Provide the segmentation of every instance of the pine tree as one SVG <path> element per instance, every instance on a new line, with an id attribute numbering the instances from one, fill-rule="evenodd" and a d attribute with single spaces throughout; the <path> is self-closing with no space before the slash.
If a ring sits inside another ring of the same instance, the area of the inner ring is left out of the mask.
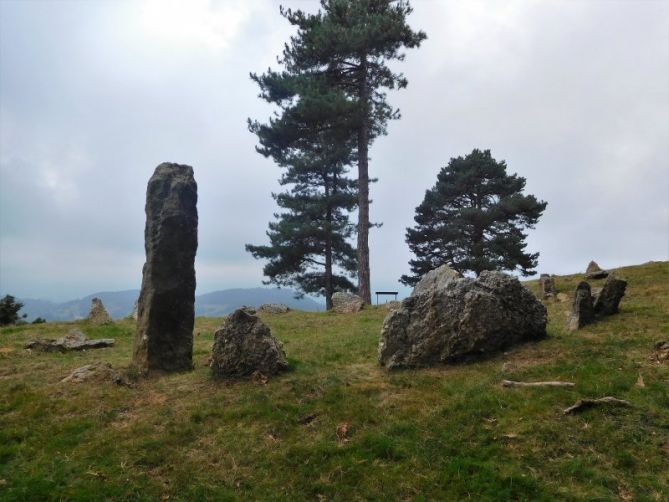
<path id="1" fill-rule="evenodd" d="M 423 31 L 414 32 L 405 21 L 412 10 L 407 0 L 321 0 L 322 11 L 312 15 L 299 10 L 282 10 L 282 14 L 294 25 L 298 27 L 298 32 L 285 47 L 282 62 L 290 74 L 323 74 L 328 77 L 330 85 L 337 86 L 351 98 L 357 107 L 348 125 L 356 134 L 358 173 L 358 211 L 357 244 L 359 294 L 367 303 L 371 303 L 371 286 L 368 235 L 370 226 L 369 213 L 369 187 L 368 148 L 376 136 L 386 133 L 386 126 L 389 120 L 399 118 L 399 111 L 392 108 L 387 102 L 386 89 L 405 88 L 408 80 L 401 74 L 393 73 L 386 63 L 392 60 L 404 60 L 402 49 L 418 47 L 426 37 Z"/>
<path id="2" fill-rule="evenodd" d="M 407 229 L 406 241 L 416 258 L 409 261 L 413 275 L 403 275 L 400 281 L 408 285 L 415 285 L 425 273 L 445 263 L 461 273 L 472 272 L 478 275 L 485 270 L 519 270 L 524 276 L 534 273 L 539 253 L 525 253 L 527 235 L 522 230 L 533 228 L 548 204 L 532 196 L 522 194 L 526 182 L 524 178 L 506 173 L 506 162 L 496 162 L 489 150 L 481 151 L 475 148 L 470 155 L 450 159 L 449 163 L 439 172 L 435 186 L 426 192 L 423 202 L 416 208 L 415 227 Z"/>
<path id="3" fill-rule="evenodd" d="M 261 97 L 280 106 L 281 114 L 271 118 L 268 124 L 250 122 L 248 128 L 258 136 L 261 146 L 256 149 L 262 154 L 271 158 L 285 170 L 280 180 L 280 184 L 291 186 L 289 190 L 273 195 L 278 205 L 287 211 L 275 215 L 276 221 L 270 223 L 268 233 L 270 244 L 266 246 L 247 245 L 246 249 L 257 258 L 270 260 L 264 268 L 264 273 L 272 284 L 296 286 L 300 292 L 325 295 L 328 310 L 332 307 L 332 294 L 338 290 L 353 290 L 356 286 L 348 279 L 357 269 L 356 252 L 348 241 L 354 229 L 349 220 L 349 214 L 357 205 L 357 184 L 346 177 L 348 165 L 354 161 L 355 151 L 350 131 L 342 125 L 350 111 L 351 104 L 341 92 L 328 88 L 322 77 L 305 75 L 295 76 L 268 71 L 265 75 L 251 75 L 261 88 Z"/>

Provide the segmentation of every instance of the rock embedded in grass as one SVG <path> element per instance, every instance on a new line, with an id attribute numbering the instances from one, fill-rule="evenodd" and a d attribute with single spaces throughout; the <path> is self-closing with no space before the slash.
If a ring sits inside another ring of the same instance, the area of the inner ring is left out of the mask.
<path id="1" fill-rule="evenodd" d="M 289 368 L 281 342 L 272 336 L 270 328 L 257 317 L 255 310 L 248 308 L 239 308 L 227 318 L 223 327 L 215 332 L 211 364 L 212 374 L 217 377 L 239 378 L 247 377 L 258 372 L 266 376 L 273 375 Z"/>
<path id="2" fill-rule="evenodd" d="M 96 362 L 73 370 L 69 375 L 61 380 L 61 383 L 72 383 L 95 382 L 99 383 L 104 382 L 109 382 L 124 386 L 130 385 L 120 372 L 113 368 L 111 364 L 107 362 Z"/>
<path id="3" fill-rule="evenodd" d="M 487 356 L 524 341 L 543 339 L 546 335 L 547 311 L 543 304 L 515 277 L 499 272 L 485 271 L 477 278 L 453 278 L 411 296 L 403 301 L 401 308 L 390 313 L 384 320 L 378 354 L 380 364 L 388 369 L 432 366 Z"/>
<path id="4" fill-rule="evenodd" d="M 338 313 L 353 313 L 358 312 L 364 307 L 364 302 L 361 297 L 351 293 L 345 292 L 337 292 L 332 295 L 333 310 Z"/>
<path id="5" fill-rule="evenodd" d="M 272 314 L 284 314 L 289 312 L 290 308 L 284 304 L 268 303 L 260 306 L 259 311 Z"/>
<path id="6" fill-rule="evenodd" d="M 138 316 L 133 355 L 133 365 L 142 372 L 155 370 L 172 372 L 192 369 L 195 288 L 196 284 L 194 261 L 198 244 L 197 235 L 198 218 L 197 209 L 197 189 L 192 166 L 164 163 L 158 166 L 148 183 L 146 201 L 146 215 L 145 238 L 146 262 L 144 266 L 142 284 L 138 305 Z"/>

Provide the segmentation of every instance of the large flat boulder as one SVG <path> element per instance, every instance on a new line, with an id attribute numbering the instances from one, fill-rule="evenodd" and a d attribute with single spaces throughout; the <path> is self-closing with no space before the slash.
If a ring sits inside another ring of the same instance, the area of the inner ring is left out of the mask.
<path id="1" fill-rule="evenodd" d="M 74 328 L 66 336 L 56 339 L 39 339 L 33 340 L 26 344 L 24 348 L 45 352 L 61 352 L 78 351 L 111 347 L 114 345 L 115 339 L 89 339 L 81 330 Z"/>
<path id="2" fill-rule="evenodd" d="M 212 374 L 217 377 L 237 378 L 250 376 L 255 373 L 269 376 L 288 369 L 288 363 L 281 343 L 271 335 L 270 328 L 259 319 L 254 309 L 248 308 L 240 308 L 234 312 L 227 318 L 223 327 L 215 332 L 211 363 Z"/>
<path id="3" fill-rule="evenodd" d="M 194 310 L 196 281 L 194 263 L 198 243 L 197 236 L 198 217 L 197 210 L 197 188 L 192 167 L 178 164 L 164 163 L 157 167 L 147 186 L 145 240 L 146 260 L 143 270 L 142 286 L 138 303 L 138 314 L 133 356 L 133 365 L 143 372 L 157 370 L 169 372 L 192 369 Z"/>
<path id="4" fill-rule="evenodd" d="M 467 278 L 454 278 L 405 299 L 399 309 L 390 313 L 384 321 L 379 348 L 379 363 L 389 369 L 430 366 L 487 356 L 521 342 L 540 339 L 546 336 L 547 311 L 541 302 L 515 277 L 500 272 L 484 271 L 477 279 Z"/>

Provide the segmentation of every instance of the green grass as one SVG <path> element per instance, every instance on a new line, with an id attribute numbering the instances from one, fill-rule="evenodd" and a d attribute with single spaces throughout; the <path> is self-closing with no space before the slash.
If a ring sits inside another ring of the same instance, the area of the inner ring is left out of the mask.
<path id="1" fill-rule="evenodd" d="M 619 313 L 572 334 L 563 329 L 570 303 L 549 302 L 549 338 L 522 346 L 483 362 L 412 371 L 388 372 L 378 366 L 376 356 L 380 327 L 386 311 L 377 306 L 352 315 L 295 312 L 262 316 L 283 343 L 293 369 L 266 383 L 213 381 L 206 366 L 216 328 L 223 319 L 197 318 L 193 372 L 141 379 L 134 389 L 107 384 L 62 384 L 58 382 L 74 368 L 102 359 L 124 369 L 130 362 L 134 326 L 128 321 L 96 328 L 83 323 L 52 323 L 1 329 L 0 335 L 0 431 L 0 500 L 445 500 L 669 500 L 669 367 L 650 360 L 655 342 L 669 339 L 669 264 L 663 262 L 618 270 L 630 283 Z M 30 338 L 60 336 L 76 325 L 92 337 L 115 337 L 115 348 L 68 354 L 29 353 L 21 348 Z M 634 408 L 596 408 L 574 416 L 564 416 L 561 411 L 581 397 L 598 397 L 612 395 L 633 402 Z M 576 382 L 576 388 L 506 389 L 498 385 L 503 378 L 522 380 L 566 380 Z M 557 289 L 571 295 L 579 276 L 557 277 Z M 346 437 L 338 437 L 337 428 L 346 423 Z M 645 387 L 635 385 L 641 374 Z"/>

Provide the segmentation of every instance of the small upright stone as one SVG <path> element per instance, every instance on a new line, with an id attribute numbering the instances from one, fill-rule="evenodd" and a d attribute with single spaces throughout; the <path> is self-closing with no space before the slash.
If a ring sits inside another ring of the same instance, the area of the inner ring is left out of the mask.
<path id="1" fill-rule="evenodd" d="M 255 309 L 244 307 L 235 311 L 227 318 L 223 327 L 215 332 L 211 363 L 212 374 L 218 377 L 237 378 L 246 377 L 258 372 L 265 376 L 273 375 L 288 368 L 288 364 L 281 343 L 271 335 L 270 329 L 258 318 Z"/>
<path id="2" fill-rule="evenodd" d="M 93 298 L 90 311 L 87 320 L 92 324 L 97 325 L 101 325 L 112 324 L 113 320 L 105 308 L 102 302 L 99 298 Z"/>
<path id="3" fill-rule="evenodd" d="M 594 261 L 591 261 L 588 265 L 585 276 L 586 279 L 601 279 L 606 278 L 610 273 L 600 268 L 598 264 Z"/>
<path id="4" fill-rule="evenodd" d="M 568 329 L 572 331 L 576 330 L 594 321 L 594 311 L 590 285 L 586 281 L 581 281 L 577 286 L 574 295 L 572 306 L 572 311 L 568 323 Z"/>
<path id="5" fill-rule="evenodd" d="M 142 371 L 158 370 L 167 371 L 179 371 L 192 369 L 194 309 L 196 282 L 194 264 L 197 247 L 197 189 L 192 167 L 164 162 L 157 167 L 147 186 L 145 239 L 146 261 L 143 270 L 142 286 L 138 303 L 138 316 L 132 363 Z"/>
<path id="6" fill-rule="evenodd" d="M 613 276 L 609 276 L 600 292 L 595 295 L 594 304 L 594 313 L 597 315 L 611 315 L 618 312 L 619 304 L 625 293 L 627 282 L 624 280 Z"/>
<path id="7" fill-rule="evenodd" d="M 361 297 L 351 293 L 343 292 L 335 292 L 332 296 L 333 310 L 338 313 L 353 313 L 358 312 L 363 308 L 364 302 Z"/>
<path id="8" fill-rule="evenodd" d="M 551 275 L 547 274 L 541 274 L 539 281 L 541 293 L 544 299 L 552 297 L 556 294 L 556 290 L 555 286 L 554 279 Z"/>

